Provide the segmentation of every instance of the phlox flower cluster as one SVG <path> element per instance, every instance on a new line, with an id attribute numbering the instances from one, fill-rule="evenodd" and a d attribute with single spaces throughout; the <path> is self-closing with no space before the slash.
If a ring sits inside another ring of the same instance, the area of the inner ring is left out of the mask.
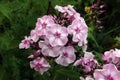
<path id="1" fill-rule="evenodd" d="M 104 63 L 103 64 L 99 64 L 95 59 L 93 60 L 94 55 L 93 57 L 90 52 L 88 57 L 90 57 L 88 58 L 90 62 L 90 60 L 91 58 L 94 62 L 94 63 L 98 64 L 94 67 L 92 67 L 89 65 L 88 68 L 88 69 L 87 68 L 84 70 L 88 70 L 90 71 L 91 73 L 85 75 L 85 79 L 84 77 L 80 77 L 80 80 L 119 80 L 120 78 L 120 50 L 118 49 L 114 49 L 116 50 L 112 49 L 103 53 L 101 57 Z M 88 65 L 84 65 L 82 64 L 85 64 L 86 60 L 87 62 L 89 61 L 84 59 L 82 61 L 82 58 L 78 60 L 74 63 L 74 67 L 75 66 L 81 65 L 82 67 L 86 66 L 85 67 Z M 86 57 L 85 58 L 86 53 L 85 52 L 84 57 L 85 59 Z M 92 73 L 90 70 L 91 70 L 93 69 Z M 89 69 L 90 66 L 92 68 L 90 69 Z"/>
<path id="2" fill-rule="evenodd" d="M 95 80 L 119 80 L 120 78 L 120 71 L 118 71 L 118 70 L 114 64 L 108 63 L 110 64 L 107 64 L 103 65 L 103 69 L 96 69 L 93 75 L 94 75 Z"/>
<path id="3" fill-rule="evenodd" d="M 82 66 L 83 68 L 83 72 L 87 73 L 92 72 L 93 72 L 96 67 L 97 69 L 98 63 L 96 59 L 94 59 L 94 56 L 92 52 L 85 52 L 84 57 L 82 57 L 75 62 L 74 65 L 75 66 Z"/>
<path id="4" fill-rule="evenodd" d="M 87 44 L 88 28 L 86 24 L 84 19 L 80 16 L 80 14 L 75 11 L 73 7 L 74 6 L 69 5 L 64 7 L 56 5 L 54 9 L 60 12 L 60 15 L 46 15 L 42 17 L 37 19 L 36 25 L 34 29 L 32 30 L 31 31 L 29 36 L 25 36 L 25 37 L 21 42 L 19 45 L 19 48 L 22 49 L 31 49 L 35 52 L 34 53 L 29 55 L 28 58 L 33 61 L 30 61 L 30 67 L 36 71 L 38 71 L 41 75 L 43 74 L 51 68 L 51 61 L 56 63 L 57 64 L 65 67 L 70 65 L 71 64 L 75 67 L 73 68 L 80 67 L 81 67 L 81 72 L 85 75 L 81 76 L 80 75 L 80 80 L 120 80 L 120 50 L 118 49 L 112 49 L 109 51 L 104 52 L 101 57 L 103 61 L 103 63 L 99 63 L 96 58 L 96 54 L 95 56 L 93 52 L 87 52 Z M 83 55 L 78 52 L 76 48 L 75 50 L 75 46 L 81 47 Z"/>
<path id="5" fill-rule="evenodd" d="M 88 28 L 84 20 L 80 15 L 80 14 L 75 11 L 73 7 L 74 6 L 69 5 L 64 7 L 60 6 L 56 5 L 58 6 L 55 6 L 55 10 L 59 11 L 60 13 L 60 15 L 46 15 L 37 19 L 36 25 L 34 29 L 32 30 L 31 31 L 29 36 L 25 36 L 25 37 L 24 41 L 23 39 L 19 46 L 20 49 L 27 49 L 29 48 L 35 50 L 33 51 L 35 52 L 27 57 L 34 60 L 32 61 L 30 61 L 30 67 L 37 71 L 41 74 L 42 74 L 47 71 L 51 67 L 49 63 L 50 60 L 52 60 L 56 62 L 58 64 L 63 66 L 67 66 L 72 63 L 76 60 L 76 52 L 77 52 L 74 47 L 75 45 L 79 46 L 83 48 L 83 51 L 86 51 L 87 46 L 87 42 Z"/>
<path id="6" fill-rule="evenodd" d="M 118 49 L 114 49 L 116 50 L 112 49 L 109 51 L 104 52 L 104 54 L 102 56 L 103 61 L 106 63 L 110 63 L 115 64 L 118 69 L 120 70 L 120 50 Z"/>

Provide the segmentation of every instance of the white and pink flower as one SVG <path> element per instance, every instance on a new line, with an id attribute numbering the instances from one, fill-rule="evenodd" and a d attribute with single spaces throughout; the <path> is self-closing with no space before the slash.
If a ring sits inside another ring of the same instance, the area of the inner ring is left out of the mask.
<path id="1" fill-rule="evenodd" d="M 103 66 L 103 69 L 96 69 L 94 73 L 94 76 L 95 80 L 119 80 L 120 78 L 120 70 L 119 72 L 114 64 L 107 64 Z"/>
<path id="2" fill-rule="evenodd" d="M 81 77 L 80 76 L 80 80 L 94 80 L 94 78 L 93 78 L 89 75 L 88 74 L 85 78 Z"/>
<path id="3" fill-rule="evenodd" d="M 87 43 L 86 38 L 87 40 L 88 28 L 84 22 L 80 20 L 76 20 L 78 19 L 74 20 L 70 26 L 68 26 L 68 33 L 73 35 L 73 39 L 71 39 L 75 42 L 79 42 L 79 46 L 81 46 L 85 43 L 86 44 Z"/>
<path id="4" fill-rule="evenodd" d="M 52 27 L 54 28 L 51 28 L 48 32 L 46 36 L 49 41 L 49 42 L 52 47 L 59 46 L 63 46 L 67 43 L 68 39 L 67 37 L 68 35 L 67 29 L 66 28 L 61 26 L 57 24 L 56 24 Z"/>
<path id="5" fill-rule="evenodd" d="M 35 29 L 31 30 L 30 35 L 30 37 L 28 37 L 26 36 L 24 40 L 23 39 L 19 46 L 20 49 L 23 48 L 27 49 L 31 47 L 31 48 L 36 52 L 27 57 L 35 60 L 31 61 L 30 62 L 30 67 L 39 72 L 42 74 L 47 71 L 50 67 L 50 66 L 46 59 L 45 58 L 49 57 L 48 60 L 53 60 L 58 64 L 62 65 L 63 66 L 67 66 L 72 63 L 76 60 L 76 53 L 75 55 L 76 50 L 74 49 L 74 45 L 78 46 L 82 46 L 84 52 L 86 52 L 87 46 L 87 40 L 88 28 L 83 18 L 79 16 L 81 15 L 75 11 L 73 7 L 74 6 L 69 5 L 64 7 L 56 5 L 55 9 L 62 13 L 60 17 L 56 15 L 46 15 L 40 18 L 38 18 L 36 24 Z M 85 69 L 89 69 L 89 71 L 94 67 L 92 66 L 96 64 L 94 59 L 92 58 L 95 57 L 91 54 L 85 54 L 84 58 L 83 59 Z M 81 62 L 77 61 L 79 62 L 75 64 L 79 64 Z M 41 58 L 39 57 L 40 55 L 41 57 Z M 73 44 L 74 43 L 76 44 Z"/>
<path id="6" fill-rule="evenodd" d="M 102 58 L 105 62 L 106 61 L 109 63 L 119 64 L 120 66 L 120 50 L 118 49 L 114 49 L 116 50 L 112 49 L 109 51 L 104 52 L 103 56 L 102 54 Z"/>
<path id="7" fill-rule="evenodd" d="M 21 49 L 25 48 L 26 49 L 30 48 L 30 37 L 25 36 L 25 39 L 23 40 L 22 41 L 19 45 L 20 50 Z"/>
<path id="8" fill-rule="evenodd" d="M 75 49 L 71 46 L 66 46 L 68 47 L 63 47 L 59 52 L 60 56 L 55 60 L 57 64 L 64 65 L 62 66 L 67 66 L 75 61 L 76 57 L 75 53 Z"/>
<path id="9" fill-rule="evenodd" d="M 102 55 L 102 59 L 108 62 L 113 62 L 114 58 L 115 60 L 114 50 L 112 49 L 109 51 L 104 52 L 104 55 Z"/>
<path id="10" fill-rule="evenodd" d="M 30 67 L 33 68 L 34 68 L 34 70 L 38 71 L 41 75 L 48 70 L 49 70 L 50 66 L 48 62 L 42 57 L 43 58 L 37 57 L 35 60 L 31 61 L 30 62 Z"/>
<path id="11" fill-rule="evenodd" d="M 93 71 L 93 69 L 95 69 L 98 65 L 98 64 L 97 60 L 94 59 L 94 55 L 90 52 L 85 52 L 84 57 L 82 57 L 74 63 L 74 66 L 82 66 L 83 67 L 83 71 L 86 73 Z"/>
<path id="12" fill-rule="evenodd" d="M 64 7 L 56 5 L 55 8 L 57 10 L 62 13 L 65 13 L 68 9 L 68 7 Z"/>
<path id="13" fill-rule="evenodd" d="M 47 42 L 49 41 L 40 41 L 39 44 L 39 46 L 42 50 L 41 51 L 44 56 L 57 57 L 59 55 L 60 47 L 59 46 L 55 47 L 53 47 Z"/>
<path id="14" fill-rule="evenodd" d="M 50 27 L 51 28 L 53 24 L 54 26 L 54 21 L 52 16 L 43 16 L 42 18 L 38 18 L 35 29 L 36 30 L 38 35 L 41 36 L 45 35 L 43 36 L 45 36 L 47 32 L 47 29 L 48 31 Z"/>
<path id="15" fill-rule="evenodd" d="M 31 30 L 30 36 L 31 40 L 34 40 L 32 41 L 37 42 L 39 39 L 39 37 L 36 30 Z"/>
<path id="16" fill-rule="evenodd" d="M 119 57 L 120 59 L 120 49 L 115 49 L 114 53 L 116 57 Z"/>

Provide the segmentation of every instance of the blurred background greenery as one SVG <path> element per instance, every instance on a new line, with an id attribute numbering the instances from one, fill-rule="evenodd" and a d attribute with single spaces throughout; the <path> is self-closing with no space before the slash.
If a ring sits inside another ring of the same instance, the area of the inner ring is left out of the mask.
<path id="1" fill-rule="evenodd" d="M 46 78 L 46 75 L 42 76 L 33 70 L 30 69 L 29 65 L 29 61 L 27 58 L 27 56 L 32 52 L 28 50 L 21 50 L 18 48 L 19 44 L 24 37 L 25 35 L 29 35 L 30 31 L 30 30 L 34 28 L 38 17 L 40 17 L 44 15 L 51 14 L 55 13 L 54 8 L 55 5 L 59 5 L 64 6 L 69 4 L 74 5 L 74 8 L 80 13 L 82 17 L 84 17 L 86 21 L 89 28 L 88 45 L 88 51 L 95 51 L 98 56 L 96 57 L 99 57 L 101 53 L 112 48 L 120 48 L 120 1 L 118 0 L 101 0 L 101 4 L 102 3 L 106 4 L 105 10 L 106 8 L 106 12 L 98 17 L 103 22 L 101 23 L 104 27 L 104 28 L 100 30 L 97 27 L 96 29 L 96 24 L 90 19 L 91 15 L 85 11 L 85 7 L 89 6 L 97 0 L 0 0 L 0 80 L 51 80 L 50 78 Z M 56 75 L 54 75 L 54 80 L 61 80 L 60 76 Z M 59 74 L 65 77 L 66 75 L 64 72 L 65 71 L 58 71 Z M 75 72 L 71 72 L 70 76 L 73 73 Z M 69 75 L 69 74 L 67 75 L 68 77 Z"/>

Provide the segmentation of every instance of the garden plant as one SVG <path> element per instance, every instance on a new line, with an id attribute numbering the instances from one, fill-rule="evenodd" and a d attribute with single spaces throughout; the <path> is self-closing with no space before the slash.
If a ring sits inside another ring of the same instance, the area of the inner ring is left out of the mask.
<path id="1" fill-rule="evenodd" d="M 26 0 L 20 1 L 22 0 L 2 0 L 0 3 L 0 43 L 0 80 L 120 80 L 120 16 L 119 18 L 120 10 L 120 0 L 109 1 L 111 0 Z"/>

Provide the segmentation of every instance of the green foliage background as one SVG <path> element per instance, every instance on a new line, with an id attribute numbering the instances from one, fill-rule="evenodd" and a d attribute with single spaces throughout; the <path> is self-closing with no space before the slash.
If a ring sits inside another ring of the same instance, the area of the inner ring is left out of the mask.
<path id="1" fill-rule="evenodd" d="M 21 41 L 24 37 L 25 35 L 29 35 L 30 30 L 34 28 L 37 18 L 47 14 L 53 14 L 54 12 L 54 6 L 57 5 L 61 5 L 61 6 L 70 4 L 75 6 L 75 9 L 79 12 L 80 12 L 83 17 L 86 15 L 84 11 L 84 7 L 87 5 L 89 5 L 88 2 L 90 0 L 0 0 L 0 80 L 66 80 L 67 77 L 71 78 L 73 80 L 79 80 L 79 76 L 82 75 L 79 71 L 79 69 L 74 69 L 74 67 L 64 67 L 57 65 L 58 66 L 53 66 L 57 64 L 52 63 L 53 68 L 51 69 L 50 69 L 49 73 L 46 73 L 42 76 L 38 73 L 33 70 L 30 69 L 29 65 L 29 61 L 27 58 L 28 55 L 31 54 L 31 51 L 27 50 L 19 50 L 18 46 Z M 88 51 L 95 51 L 96 56 L 100 61 L 100 53 L 105 52 L 103 51 L 108 50 L 115 47 L 120 48 L 120 16 L 119 18 L 120 10 L 120 2 L 115 0 L 103 0 L 102 2 L 107 4 L 107 11 L 104 15 L 103 14 L 101 19 L 104 20 L 104 24 L 105 28 L 101 31 L 100 32 L 93 26 L 95 26 L 92 22 L 86 21 L 88 26 L 89 26 L 89 34 L 88 41 L 89 39 L 88 47 Z M 55 73 L 51 75 L 50 74 L 50 73 Z M 91 4 L 93 0 L 91 0 Z M 117 43 L 117 46 L 113 46 L 116 45 Z"/>

